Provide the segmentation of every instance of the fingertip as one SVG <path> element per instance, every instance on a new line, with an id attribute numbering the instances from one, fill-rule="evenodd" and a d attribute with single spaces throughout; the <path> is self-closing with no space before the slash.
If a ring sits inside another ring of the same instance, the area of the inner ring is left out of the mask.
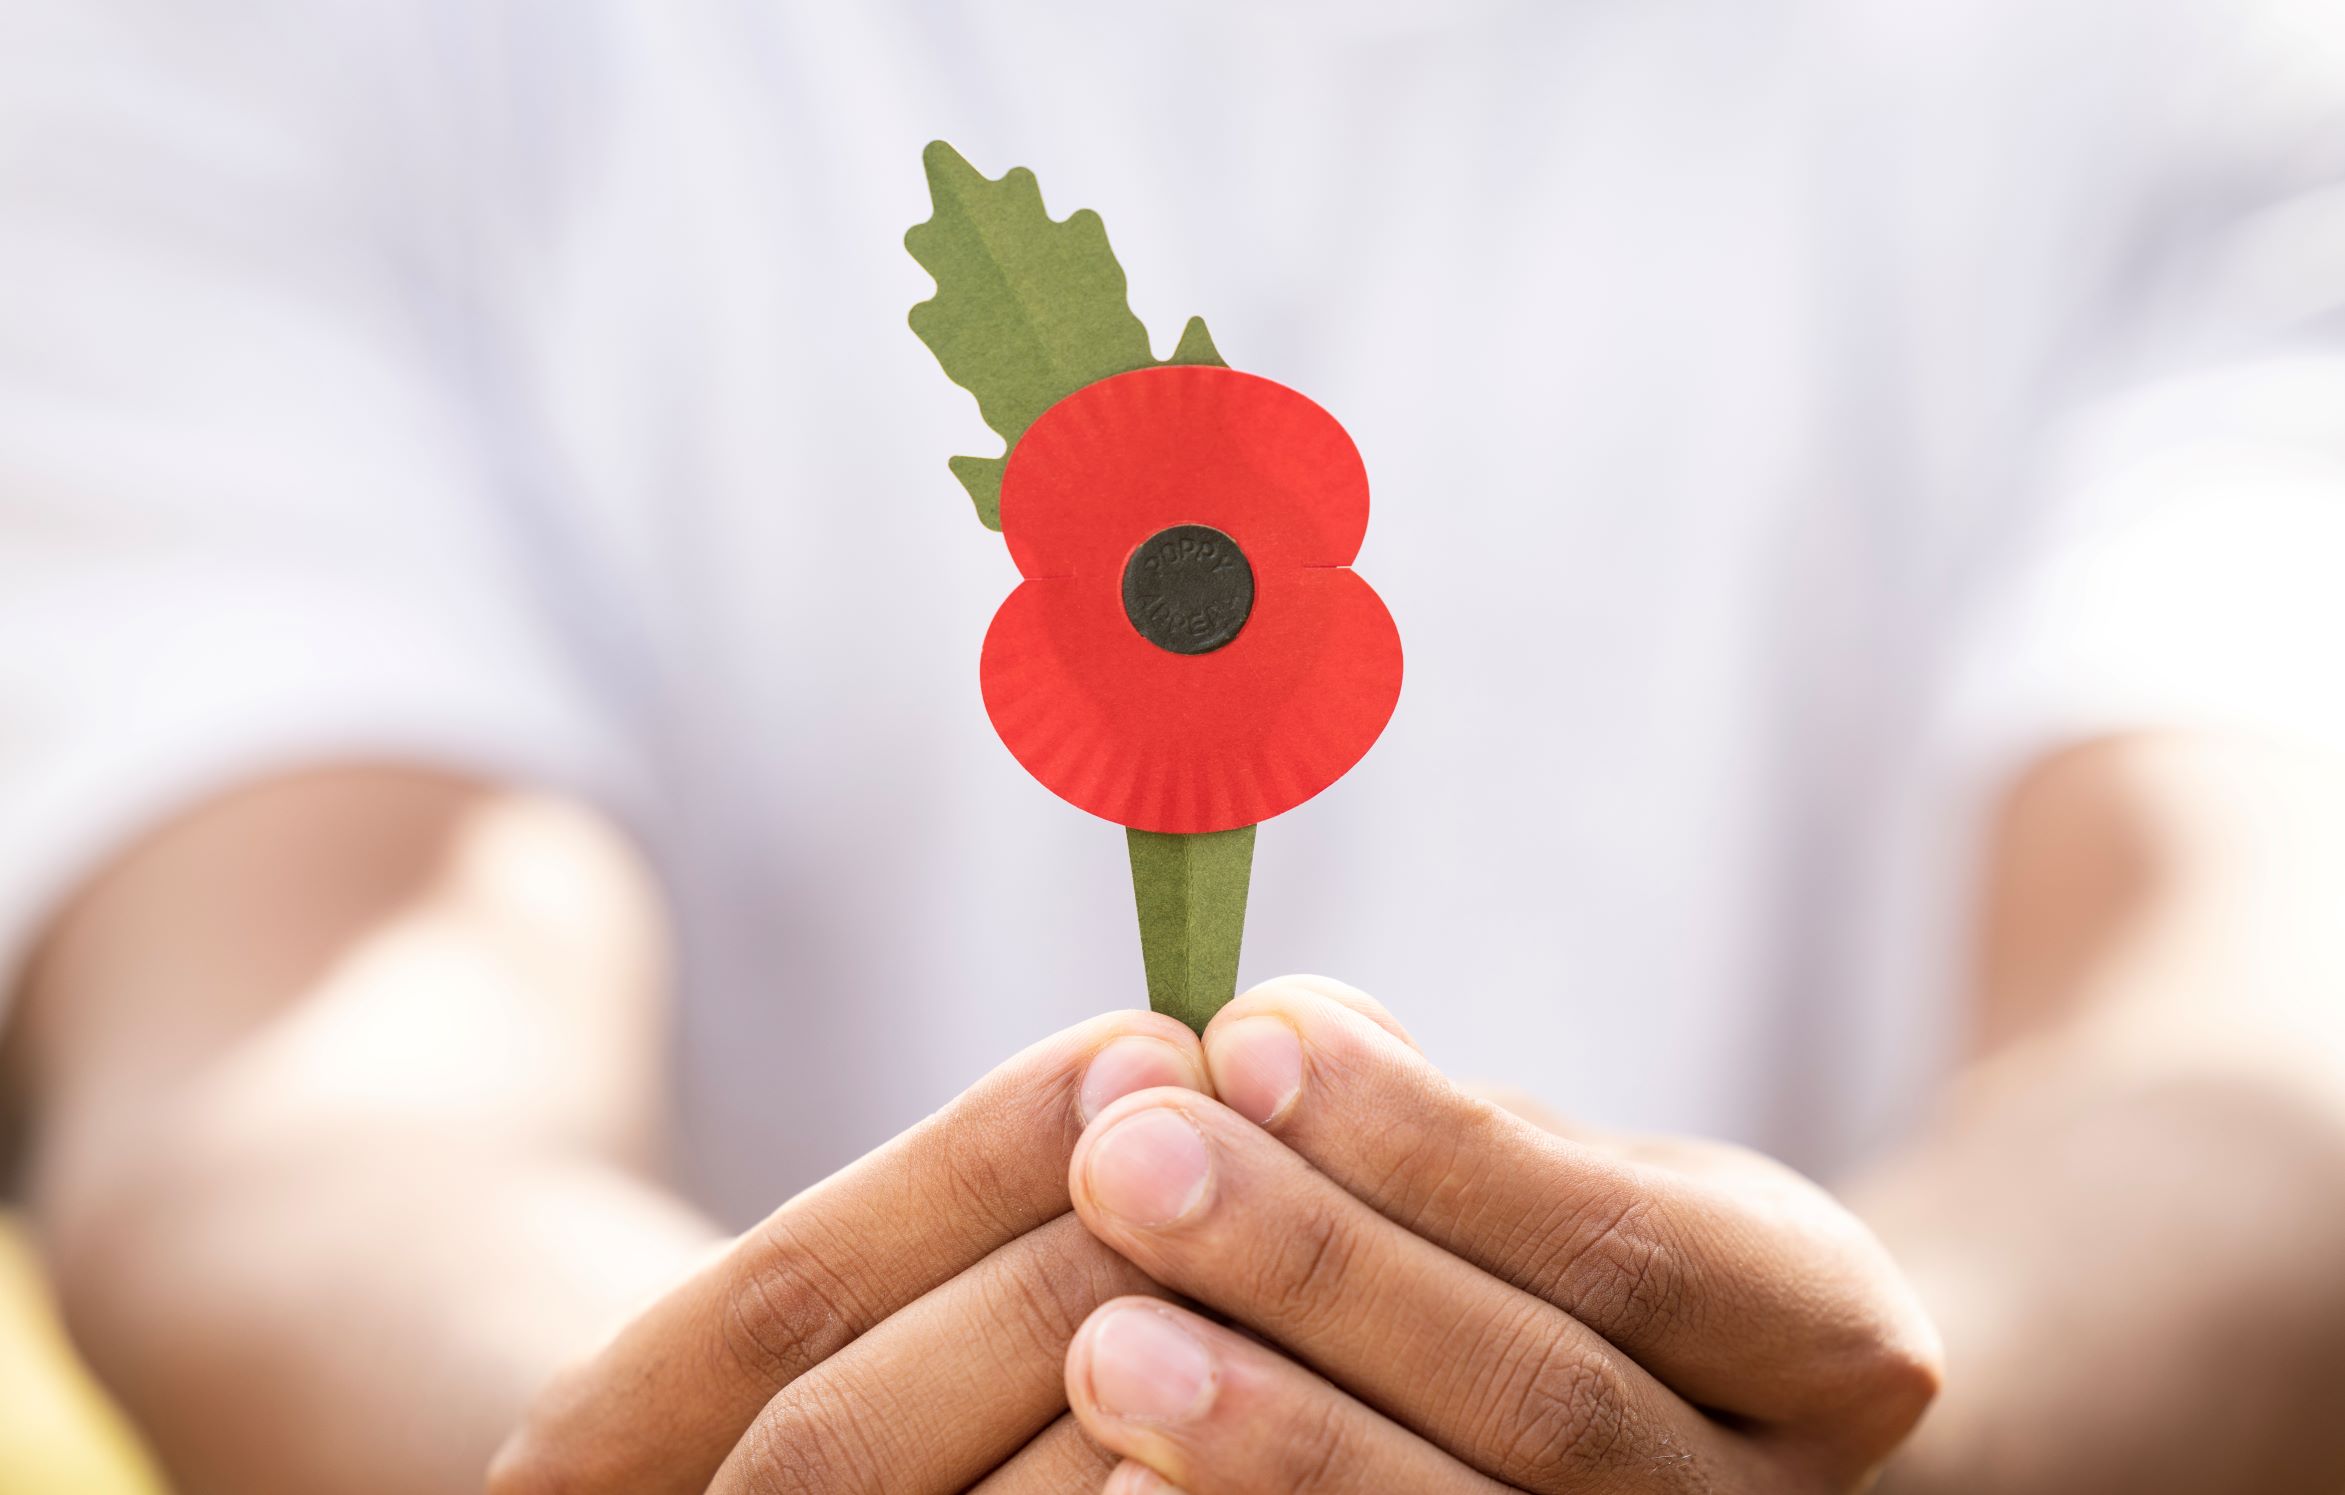
<path id="1" fill-rule="evenodd" d="M 1171 1090 L 1123 1098 L 1085 1132 L 1069 1162 L 1069 1199 L 1095 1232 L 1118 1227 L 1152 1229 L 1174 1224 L 1195 1214 L 1207 1200 L 1213 1180 L 1213 1154 L 1198 1120 Z"/>
<path id="2" fill-rule="evenodd" d="M 1296 1027 L 1283 1013 L 1264 1013 L 1210 1026 L 1203 1044 L 1208 1074 L 1215 1095 L 1234 1112 L 1259 1126 L 1270 1127 L 1283 1117 L 1299 1099 L 1304 1077 L 1302 1039 Z"/>
<path id="3" fill-rule="evenodd" d="M 1203 1084 L 1203 1055 L 1195 1034 L 1179 1021 L 1147 1010 L 1120 1009 L 1101 1013 L 1035 1041 L 998 1066 L 994 1075 L 1018 1077 L 1025 1081 L 1066 1087 L 1070 1093 L 1078 1092 L 1089 1066 L 1104 1050 L 1126 1039 L 1150 1039 L 1190 1061 L 1185 1080 L 1174 1082 Z"/>
<path id="4" fill-rule="evenodd" d="M 1106 1040 L 1088 1059 L 1077 1095 L 1081 1122 L 1088 1125 L 1113 1103 L 1127 1096 L 1151 1089 L 1174 1088 L 1203 1093 L 1207 1086 L 1207 1066 L 1195 1036 L 1179 1023 L 1166 1019 L 1182 1035 L 1177 1041 L 1156 1030 L 1130 1031 Z"/>
<path id="5" fill-rule="evenodd" d="M 1156 1298 L 1134 1295 L 1111 1300 L 1092 1311 L 1071 1343 L 1066 1367 L 1069 1405 L 1101 1432 L 1106 1424 L 1164 1428 L 1202 1419 L 1215 1400 L 1221 1378 L 1215 1354 L 1184 1312 Z"/>
<path id="6" fill-rule="evenodd" d="M 1146 1466 L 1127 1459 L 1117 1466 L 1102 1489 L 1101 1495 L 1187 1495 L 1183 1491 Z"/>
<path id="7" fill-rule="evenodd" d="M 1267 1012 L 1285 1012 L 1294 1016 L 1300 1026 L 1306 1014 L 1325 1013 L 1329 1005 L 1363 1017 L 1414 1051 L 1423 1052 L 1413 1037 L 1381 1003 L 1363 991 L 1331 978 L 1303 974 L 1280 976 L 1252 987 L 1223 1008 L 1206 1030 L 1209 1036 L 1215 1027 Z"/>
<path id="8" fill-rule="evenodd" d="M 1125 1008 L 1103 1012 L 1061 1032 L 1056 1039 L 1078 1053 L 1091 1053 L 1126 1037 L 1152 1038 L 1188 1055 L 1201 1058 L 1197 1034 L 1186 1024 L 1168 1015 L 1148 1009 Z"/>
<path id="9" fill-rule="evenodd" d="M 1206 1028 L 1201 1040 L 1206 1072 L 1215 1096 L 1240 1116 L 1268 1129 L 1280 1126 L 1294 1109 L 1307 1083 L 1370 1069 L 1390 1068 L 1397 1059 L 1403 1069 L 1425 1062 L 1422 1050 L 1387 1012 L 1363 994 L 1321 977 L 1286 977 L 1257 986 L 1227 1005 Z"/>
<path id="10" fill-rule="evenodd" d="M 1127 1031 L 1153 1036 L 1192 1053 L 1198 1050 L 1198 1034 L 1186 1023 L 1170 1015 L 1149 1009 L 1124 1009 L 1108 1015 L 1118 1020 Z"/>

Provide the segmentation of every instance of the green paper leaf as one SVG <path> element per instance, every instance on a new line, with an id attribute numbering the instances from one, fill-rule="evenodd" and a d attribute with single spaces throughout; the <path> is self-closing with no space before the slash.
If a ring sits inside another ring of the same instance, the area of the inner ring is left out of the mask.
<path id="1" fill-rule="evenodd" d="M 1015 167 L 998 180 L 986 178 L 949 145 L 937 140 L 923 154 L 934 212 L 904 236 L 908 252 L 937 280 L 937 294 L 911 309 L 910 324 L 953 380 L 976 396 L 983 418 L 1006 442 L 1002 458 L 955 457 L 951 464 L 987 527 L 999 530 L 999 491 L 1008 451 L 1032 422 L 1061 398 L 1103 378 L 1156 364 L 1145 327 L 1129 308 L 1126 280 L 1097 213 L 1081 209 L 1060 222 L 1049 218 L 1034 173 Z M 1223 363 L 1200 319 L 1192 317 L 1169 363 Z"/>
<path id="2" fill-rule="evenodd" d="M 955 456 L 949 459 L 949 467 L 969 493 L 981 522 L 989 529 L 1000 531 L 1000 492 L 1007 457 L 989 458 Z"/>
<path id="3" fill-rule="evenodd" d="M 1153 363 L 1145 327 L 1128 307 L 1125 278 L 1097 214 L 1083 209 L 1059 223 L 1048 217 L 1034 173 L 1017 167 L 996 181 L 985 178 L 948 144 L 938 140 L 924 154 L 934 215 L 906 233 L 905 247 L 937 281 L 937 295 L 913 308 L 909 322 L 953 380 L 975 395 L 986 423 L 1012 444 L 1033 420 L 1065 395 L 1112 374 Z M 955 467 L 986 519 L 989 489 L 995 499 L 989 526 L 998 528 L 998 471 L 981 486 L 964 466 Z"/>
<path id="4" fill-rule="evenodd" d="M 1199 365 L 1228 366 L 1219 354 L 1201 316 L 1192 316 L 1186 325 L 1173 354 L 1166 362 L 1173 365 Z"/>
<path id="5" fill-rule="evenodd" d="M 1141 934 L 1143 959 L 1151 1008 L 1178 1018 L 1201 1033 L 1212 1016 L 1234 996 L 1256 828 L 1249 826 L 1227 831 L 1201 834 L 1169 834 L 1127 829 L 1128 846 Z"/>

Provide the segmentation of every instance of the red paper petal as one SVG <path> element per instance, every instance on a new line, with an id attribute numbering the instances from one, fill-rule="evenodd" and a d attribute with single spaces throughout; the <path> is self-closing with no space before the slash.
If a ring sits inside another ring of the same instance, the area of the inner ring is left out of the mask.
<path id="1" fill-rule="evenodd" d="M 1167 833 L 1211 832 L 1256 824 L 1299 804 L 1334 782 L 1368 750 L 1395 709 L 1402 673 L 1401 645 L 1390 613 L 1367 582 L 1346 568 L 1257 567 L 1256 607 L 1238 637 L 1224 648 L 1202 655 L 1175 655 L 1144 640 L 1125 617 L 1116 587 L 1095 577 L 1028 580 L 998 610 L 984 644 L 980 678 L 989 715 L 1011 753 L 1048 788 L 1084 810 L 1126 826 Z"/>
<path id="2" fill-rule="evenodd" d="M 1335 418 L 1302 394 L 1257 376 L 1213 366 L 1164 366 L 1128 372 L 1091 385 L 1052 406 L 1020 436 L 1010 454 L 1001 500 L 1002 529 L 1012 557 L 1026 578 L 1118 575 L 1135 548 L 1159 530 L 1185 523 L 1208 525 L 1235 537 L 1257 574 L 1293 567 L 1347 565 L 1357 555 L 1368 519 L 1368 479 L 1356 448 Z"/>

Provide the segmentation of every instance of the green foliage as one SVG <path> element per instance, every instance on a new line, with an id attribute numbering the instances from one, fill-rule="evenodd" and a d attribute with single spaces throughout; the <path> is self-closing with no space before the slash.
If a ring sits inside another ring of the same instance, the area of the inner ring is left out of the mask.
<path id="1" fill-rule="evenodd" d="M 948 465 L 970 495 L 981 522 L 997 532 L 1000 528 L 1000 493 L 1007 462 L 1006 453 L 1003 457 L 983 458 L 956 455 L 950 458 Z"/>
<path id="2" fill-rule="evenodd" d="M 934 213 L 905 234 L 906 249 L 937 282 L 937 294 L 911 309 L 910 324 L 953 380 L 976 396 L 982 416 L 1007 444 L 1000 458 L 955 457 L 951 464 L 988 528 L 998 529 L 1000 484 L 1008 450 L 1035 419 L 1065 396 L 1103 378 L 1155 364 L 1145 327 L 1129 308 L 1125 280 L 1097 213 L 1081 209 L 1060 222 L 1048 217 L 1034 173 L 1015 167 L 998 180 L 986 179 L 948 144 L 936 140 L 923 153 Z M 1201 320 L 1192 318 L 1170 363 L 1221 363 Z"/>
<path id="3" fill-rule="evenodd" d="M 1202 317 L 1192 316 L 1186 325 L 1173 354 L 1166 362 L 1175 365 L 1202 365 L 1227 366 L 1219 354 Z"/>

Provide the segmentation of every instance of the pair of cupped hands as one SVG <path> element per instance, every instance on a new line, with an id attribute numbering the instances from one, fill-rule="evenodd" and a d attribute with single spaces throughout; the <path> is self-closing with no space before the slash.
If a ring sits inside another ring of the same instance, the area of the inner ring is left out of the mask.
<path id="1" fill-rule="evenodd" d="M 1333 981 L 1291 977 L 1245 993 L 1198 1037 L 1153 1013 L 1108 1014 L 1025 1050 L 934 1116 L 782 1207 L 546 1391 L 491 1473 L 491 1495 L 814 1495 L 980 1491 L 985 1495 L 1390 1495 L 1394 1492 L 1841 1492 L 1859 1489 L 1911 1428 L 1938 1384 L 1935 1335 L 1881 1246 L 1827 1195 L 1775 1164 L 1726 1146 L 1584 1134 L 1480 1097 L 1439 1073 L 1382 1007 Z"/>

